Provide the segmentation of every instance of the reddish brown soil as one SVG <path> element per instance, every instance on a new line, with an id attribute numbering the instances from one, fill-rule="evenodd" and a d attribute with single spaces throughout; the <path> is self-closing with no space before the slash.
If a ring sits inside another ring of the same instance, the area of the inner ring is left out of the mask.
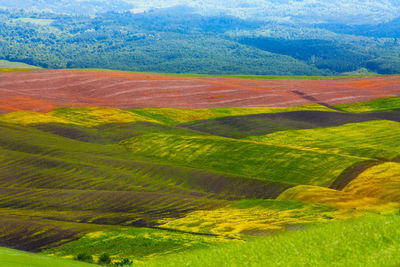
<path id="1" fill-rule="evenodd" d="M 158 107 L 181 108 L 243 107 L 270 106 L 294 106 L 318 102 L 330 105 L 341 103 L 370 100 L 381 97 L 400 96 L 400 76 L 345 79 L 331 80 L 259 80 L 224 78 L 192 78 L 116 72 L 57 70 L 45 71 L 36 71 L 0 74 L 0 112 L 8 112 L 18 110 L 27 110 L 45 112 L 58 107 L 83 106 L 102 106 L 122 108 Z"/>

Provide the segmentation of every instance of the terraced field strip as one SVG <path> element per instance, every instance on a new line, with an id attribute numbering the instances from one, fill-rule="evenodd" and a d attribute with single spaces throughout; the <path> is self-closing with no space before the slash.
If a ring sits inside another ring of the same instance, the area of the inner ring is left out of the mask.
<path id="1" fill-rule="evenodd" d="M 271 144 L 296 145 L 294 146 L 304 147 L 320 151 L 335 153 L 342 155 L 349 155 L 381 160 L 390 160 L 398 156 L 400 147 L 400 122 L 385 120 L 375 120 L 364 122 L 347 124 L 335 127 L 320 128 L 303 130 L 296 130 L 282 131 L 261 136 L 248 137 L 248 139 Z"/>
<path id="2" fill-rule="evenodd" d="M 125 218 L 124 221 L 135 225 L 135 219 L 140 221 L 140 224 L 150 223 L 156 219 L 166 217 L 177 217 L 188 212 L 198 209 L 211 209 L 217 207 L 227 205 L 222 201 L 207 199 L 202 199 L 194 196 L 151 192 L 98 191 L 82 190 L 30 189 L 0 188 L 0 208 L 28 209 L 43 210 L 72 211 L 95 211 L 101 213 L 119 213 L 123 216 L 125 212 L 133 214 L 134 218 Z M 118 223 L 123 223 L 122 218 L 115 218 Z"/>
<path id="3" fill-rule="evenodd" d="M 250 179 L 236 175 L 230 175 L 208 171 L 153 163 L 129 152 L 119 145 L 104 145 L 82 142 L 19 126 L 2 126 L 0 130 L 0 143 L 2 147 L 0 151 L 0 171 L 1 175 L 0 186 L 8 186 L 38 188 L 49 188 L 105 190 L 157 191 L 223 198 L 262 197 L 274 197 L 290 185 Z M 53 178 L 57 173 L 57 179 Z M 29 138 L 25 137 L 29 134 Z"/>
<path id="4" fill-rule="evenodd" d="M 382 98 L 369 101 L 361 102 L 357 102 L 347 103 L 336 105 L 336 107 L 340 109 L 348 112 L 352 112 L 356 113 L 357 112 L 361 113 L 362 112 L 367 112 L 385 110 L 393 110 L 400 109 L 400 97 L 391 97 L 387 98 Z"/>
<path id="5" fill-rule="evenodd" d="M 134 113 L 122 110 L 110 108 L 92 107 L 83 107 L 79 108 L 62 108 L 53 110 L 50 112 L 45 114 L 33 112 L 22 111 L 5 114 L 0 117 L 0 121 L 8 123 L 13 123 L 23 125 L 30 125 L 48 123 L 57 123 L 74 124 L 74 125 L 91 127 L 104 124 L 119 123 L 151 122 L 156 123 L 157 121 Z"/>
<path id="6" fill-rule="evenodd" d="M 61 245 L 70 241 L 78 239 L 86 233 L 93 231 L 98 231 L 101 227 L 94 225 L 87 225 L 80 223 L 75 223 L 61 222 L 53 220 L 47 220 L 33 215 L 36 214 L 31 212 L 30 216 L 25 215 L 13 216 L 13 212 L 8 213 L 1 209 L 0 211 L 2 215 L 0 219 L 0 245 L 22 250 L 34 252 L 39 252 L 43 249 Z"/>
<path id="7" fill-rule="evenodd" d="M 182 165 L 240 175 L 273 181 L 295 184 L 310 184 L 328 186 L 338 177 L 343 170 L 357 162 L 363 161 L 366 159 L 349 156 L 343 156 L 333 153 L 328 153 L 301 149 L 283 145 L 275 145 L 210 136 L 184 136 L 161 134 L 148 134 L 129 139 L 120 143 L 136 154 L 144 156 L 151 159 L 176 165 Z"/>
<path id="8" fill-rule="evenodd" d="M 61 70 L 42 70 L 35 71 L 12 73 L 0 73 L 0 108 L 5 112 L 20 110 L 47 112 L 57 107 L 90 106 L 116 107 L 126 109 L 150 107 L 179 108 L 255 107 L 277 107 L 306 105 L 314 102 L 290 92 L 296 90 L 329 105 L 359 101 L 364 101 L 384 97 L 397 96 L 400 92 L 399 86 L 400 76 L 390 76 L 327 80 L 273 80 L 197 77 L 177 77 L 138 73 L 95 71 Z"/>
<path id="9" fill-rule="evenodd" d="M 226 137 L 235 138 L 242 138 L 254 135 L 261 135 L 288 130 L 309 129 L 334 126 L 339 126 L 345 124 L 359 122 L 378 120 L 383 120 L 400 121 L 400 111 L 384 112 L 358 113 L 349 113 L 331 112 L 310 110 L 306 111 L 294 111 L 275 113 L 256 114 L 252 115 L 234 116 L 220 118 L 209 120 L 201 120 L 178 125 L 181 127 Z M 319 131 L 324 131 L 324 128 Z M 277 133 L 278 137 L 281 134 Z"/>
<path id="10" fill-rule="evenodd" d="M 185 109 L 163 108 L 150 108 L 134 109 L 130 111 L 140 115 L 154 119 L 167 124 L 177 124 L 200 120 L 212 119 L 224 117 L 238 116 L 245 115 L 267 113 L 277 113 L 295 111 L 313 110 L 316 111 L 333 111 L 321 105 L 311 104 L 306 105 L 289 107 L 233 107 L 221 108 L 199 109 Z"/>

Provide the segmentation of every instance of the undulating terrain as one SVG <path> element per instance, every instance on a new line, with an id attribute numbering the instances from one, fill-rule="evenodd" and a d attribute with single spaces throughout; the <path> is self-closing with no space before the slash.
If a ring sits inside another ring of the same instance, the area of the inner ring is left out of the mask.
<path id="1" fill-rule="evenodd" d="M 384 251 L 391 264 L 398 264 L 398 246 L 397 213 L 400 208 L 400 76 L 386 76 L 333 79 L 302 79 L 262 77 L 217 77 L 193 75 L 179 76 L 122 72 L 78 70 L 40 70 L 20 71 L 8 67 L 0 75 L 0 246 L 90 262 L 106 263 L 104 253 L 115 263 L 133 260 L 135 264 L 182 266 L 184 262 L 192 262 L 190 266 L 212 266 L 219 263 L 245 264 L 246 259 L 231 256 L 242 250 L 259 259 L 260 267 L 265 259 L 256 252 L 257 248 L 270 255 L 271 265 L 278 265 L 279 248 L 295 253 L 318 253 L 313 249 L 297 252 L 290 244 L 302 246 L 299 242 L 309 243 L 305 236 L 320 237 L 327 261 L 339 257 L 326 248 L 337 242 L 347 242 L 355 252 L 368 255 Z M 344 251 L 339 264 L 346 265 L 375 266 L 387 258 L 350 257 Z M 7 262 L 2 255 L 19 255 L 14 258 L 48 262 L 49 267 L 55 259 L 3 249 L 0 253 L 0 263 Z M 367 236 L 373 232 L 379 247 L 364 247 L 368 239 L 360 239 L 360 244 L 349 244 L 363 228 Z M 321 261 L 310 261 L 310 256 L 289 254 L 298 260 L 280 262 L 286 266 L 294 266 L 302 256 L 308 265 L 328 263 Z M 329 240 L 329 232 L 338 234 L 338 240 Z M 212 251 L 216 261 L 204 259 Z M 276 252 L 269 246 L 269 242 L 277 242 Z M 67 267 L 78 262 L 65 261 Z M 355 223 L 344 224 L 349 219 Z"/>

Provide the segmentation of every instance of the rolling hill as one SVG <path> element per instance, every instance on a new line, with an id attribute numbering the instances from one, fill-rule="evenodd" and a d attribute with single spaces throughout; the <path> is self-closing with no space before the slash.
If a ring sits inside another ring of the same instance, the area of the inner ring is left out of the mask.
<path id="1" fill-rule="evenodd" d="M 187 255 L 199 255 L 220 245 L 231 255 L 235 249 L 252 250 L 255 245 L 266 251 L 265 242 L 274 239 L 285 250 L 284 244 L 307 234 L 325 236 L 331 228 L 339 233 L 355 233 L 351 223 L 339 224 L 327 223 L 368 216 L 355 224 L 367 221 L 373 224 L 368 233 L 384 220 L 391 221 L 378 232 L 376 239 L 380 245 L 387 228 L 389 239 L 397 235 L 392 228 L 397 219 L 392 215 L 400 209 L 399 189 L 399 148 L 400 102 L 397 76 L 337 79 L 256 79 L 174 76 L 120 72 L 35 70 L 27 72 L 1 73 L 0 158 L 0 246 L 74 259 L 84 254 L 98 263 L 102 254 L 107 253 L 113 261 L 134 260 L 135 264 L 157 264 L 178 255 L 176 264 Z M 270 236 L 296 229 L 293 235 Z M 303 230 L 316 223 L 325 223 L 313 230 Z M 355 262 L 345 255 L 343 262 Z M 365 256 L 359 256 L 360 262 L 365 263 Z"/>

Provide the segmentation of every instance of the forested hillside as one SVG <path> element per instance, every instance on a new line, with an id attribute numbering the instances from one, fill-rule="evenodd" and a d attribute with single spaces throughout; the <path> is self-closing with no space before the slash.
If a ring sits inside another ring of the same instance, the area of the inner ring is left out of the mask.
<path id="1" fill-rule="evenodd" d="M 99 13 L 94 16 L 40 11 L 9 9 L 0 9 L 0 59 L 21 62 L 46 68 L 99 68 L 149 72 L 224 74 L 306 75 L 338 75 L 363 69 L 370 73 L 391 74 L 398 73 L 400 69 L 399 50 L 396 35 L 392 38 L 382 38 L 363 36 L 357 36 L 332 25 L 327 29 L 327 24 L 310 25 L 300 24 L 296 26 L 255 19 L 242 19 L 228 15 L 204 16 L 185 6 L 178 6 L 141 13 L 133 13 L 128 11 Z"/>

